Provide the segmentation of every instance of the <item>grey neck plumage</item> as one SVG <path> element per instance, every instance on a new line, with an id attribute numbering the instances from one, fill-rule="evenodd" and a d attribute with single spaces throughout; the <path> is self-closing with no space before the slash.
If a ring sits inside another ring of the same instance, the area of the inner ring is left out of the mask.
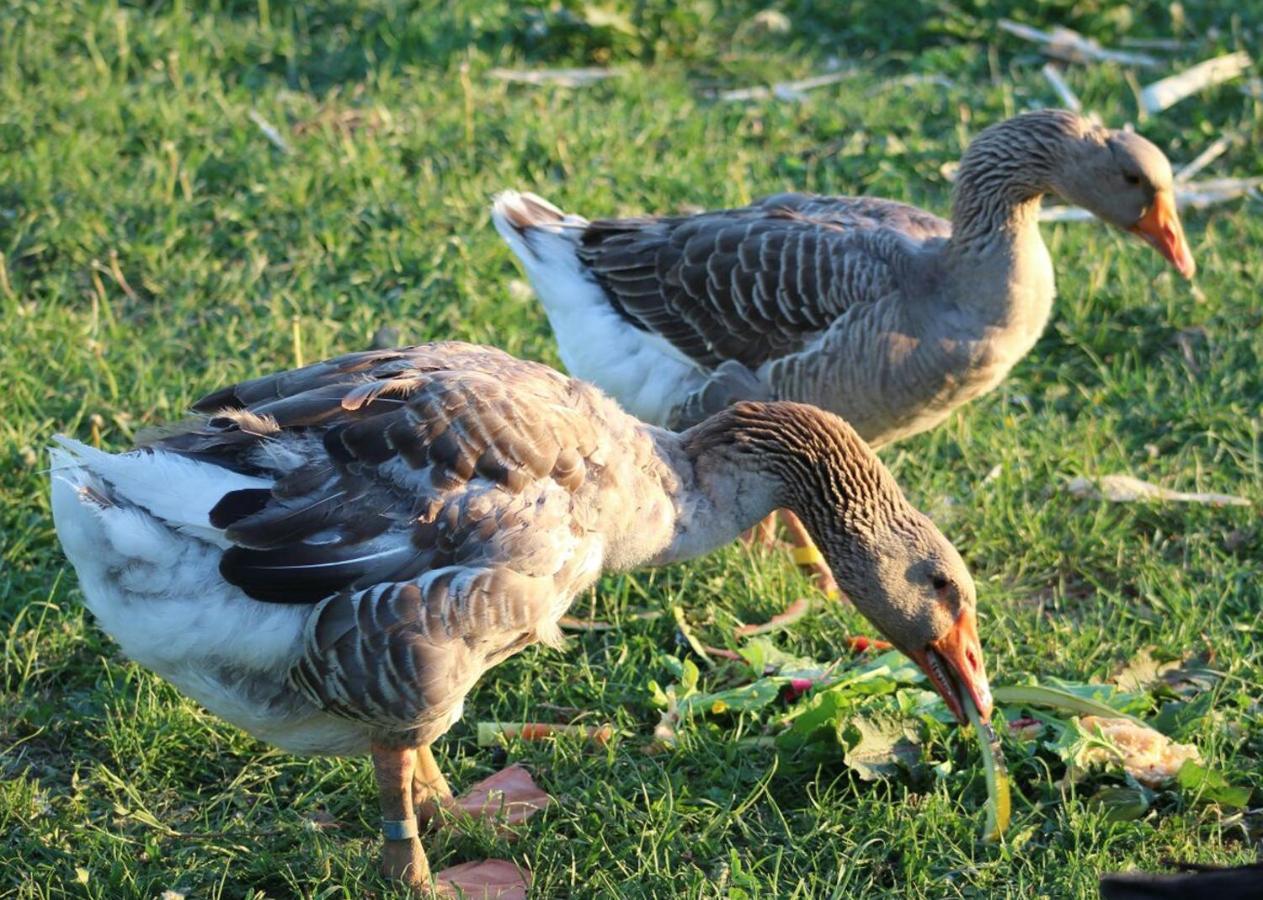
<path id="1" fill-rule="evenodd" d="M 1073 114 L 1057 110 L 1042 110 L 1013 118 L 987 129 L 971 143 L 961 162 L 953 198 L 951 252 L 962 257 L 983 254 L 1036 226 L 1040 201 L 1043 195 L 1057 190 L 1057 177 L 1065 156 L 1066 144 L 1081 134 L 1084 120 Z"/>

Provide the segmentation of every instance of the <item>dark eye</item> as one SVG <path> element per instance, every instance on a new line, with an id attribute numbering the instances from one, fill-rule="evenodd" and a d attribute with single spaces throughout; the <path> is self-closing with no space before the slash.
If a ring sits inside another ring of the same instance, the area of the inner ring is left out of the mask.
<path id="1" fill-rule="evenodd" d="M 1124 181 L 1130 185 L 1139 185 L 1141 182 L 1140 175 L 1124 173 Z"/>
<path id="2" fill-rule="evenodd" d="M 933 575 L 930 580 L 932 587 L 937 591 L 942 591 L 946 589 L 949 583 L 947 578 L 941 575 Z"/>

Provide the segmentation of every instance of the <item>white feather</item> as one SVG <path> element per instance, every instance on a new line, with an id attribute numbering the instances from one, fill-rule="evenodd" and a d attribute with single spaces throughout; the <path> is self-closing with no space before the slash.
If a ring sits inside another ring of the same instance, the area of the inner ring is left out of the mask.
<path id="1" fill-rule="evenodd" d="M 347 754 L 364 752 L 369 738 L 363 726 L 320 712 L 288 686 L 285 675 L 299 657 L 310 606 L 263 603 L 250 599 L 219 575 L 222 537 L 207 525 L 194 526 L 180 520 L 201 517 L 227 490 L 268 484 L 206 463 L 171 458 L 173 454 L 134 453 L 115 456 L 60 438 L 63 449 L 52 449 L 52 513 L 65 555 L 75 567 L 88 609 L 130 658 L 161 676 L 214 713 L 259 738 L 296 753 Z M 195 532 L 211 533 L 218 541 L 201 539 Z M 152 474 L 152 484 L 143 483 L 147 472 Z"/>
<path id="2" fill-rule="evenodd" d="M 614 310 L 602 289 L 585 270 L 575 251 L 586 218 L 562 213 L 563 221 L 518 228 L 512 224 L 511 211 L 525 215 L 524 198 L 552 209 L 557 209 L 535 195 L 506 191 L 496 196 L 491 217 L 498 231 L 521 262 L 530 281 L 543 304 L 559 346 L 559 354 L 571 375 L 594 383 L 617 399 L 629 413 L 647 422 L 664 425 L 672 409 L 705 382 L 705 373 L 665 339 L 632 326 Z"/>
<path id="3" fill-rule="evenodd" d="M 161 450 L 137 450 L 120 454 L 109 454 L 62 435 L 54 437 L 74 462 L 60 464 L 81 465 L 109 485 L 110 492 L 141 508 L 182 531 L 227 547 L 221 531 L 212 527 L 209 520 L 210 511 L 224 495 L 234 490 L 272 487 L 271 480 L 244 475 L 213 464 L 199 461 Z M 60 463 L 54 461 L 54 472 Z"/>

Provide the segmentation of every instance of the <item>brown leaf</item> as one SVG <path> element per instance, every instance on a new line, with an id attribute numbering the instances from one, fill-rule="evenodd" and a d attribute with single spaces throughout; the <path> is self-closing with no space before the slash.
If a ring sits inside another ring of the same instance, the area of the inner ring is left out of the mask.
<path id="1" fill-rule="evenodd" d="M 784 611 L 772 617 L 768 622 L 761 624 L 749 624 L 740 626 L 734 629 L 735 636 L 739 638 L 780 630 L 788 627 L 802 618 L 810 611 L 811 605 L 808 598 L 802 597 L 787 606 Z"/>
<path id="2" fill-rule="evenodd" d="M 490 859 L 465 863 L 442 870 L 435 875 L 437 895 L 465 898 L 474 900 L 525 900 L 531 880 L 530 872 L 509 861 Z"/>
<path id="3" fill-rule="evenodd" d="M 319 809 L 310 813 L 305 817 L 308 824 L 312 829 L 320 831 L 333 830 L 341 827 L 339 823 L 332 814 L 325 810 Z"/>
<path id="4" fill-rule="evenodd" d="M 462 795 L 454 799 L 448 808 L 472 817 L 488 818 L 504 825 L 516 825 L 524 822 L 553 801 L 552 797 L 537 786 L 529 772 L 523 766 L 515 764 L 477 783 Z"/>

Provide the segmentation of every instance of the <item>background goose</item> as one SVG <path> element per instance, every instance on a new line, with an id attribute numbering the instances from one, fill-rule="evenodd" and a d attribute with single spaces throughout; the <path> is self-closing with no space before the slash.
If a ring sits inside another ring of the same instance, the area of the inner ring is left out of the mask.
<path id="1" fill-rule="evenodd" d="M 810 403 L 842 415 L 874 447 L 935 427 L 955 408 L 995 387 L 1036 341 L 1047 322 L 1055 289 L 1052 265 L 1038 228 L 1039 200 L 1051 191 L 1151 243 L 1188 278 L 1196 271 L 1174 204 L 1171 167 L 1162 152 L 1138 134 L 1104 129 L 1070 112 L 1043 109 L 988 127 L 970 145 L 959 168 L 950 223 L 916 208 L 889 200 L 781 194 L 742 208 L 689 216 L 590 221 L 561 211 L 535 195 L 504 192 L 494 202 L 493 222 L 520 261 L 545 307 L 569 373 L 601 386 L 638 418 L 682 428 L 738 399 L 786 399 Z"/>
<path id="2" fill-rule="evenodd" d="M 680 435 L 638 422 L 591 386 L 489 348 L 442 342 L 401 350 L 359 353 L 225 388 L 195 404 L 202 415 L 128 453 L 112 455 L 63 438 L 53 453 L 52 502 L 57 531 L 92 611 L 125 652 L 230 722 L 285 750 L 311 754 L 372 754 L 381 796 L 385 872 L 416 884 L 430 877 L 415 818 L 451 794 L 428 748 L 460 715 L 464 697 L 485 670 L 534 642 L 559 643 L 558 617 L 603 572 L 686 559 L 721 545 L 779 506 L 798 513 L 862 613 L 923 668 L 959 719 L 962 687 L 986 715 L 992 705 L 976 629 L 974 585 L 958 553 L 927 518 L 908 505 L 888 472 L 843 420 L 809 406 L 789 403 L 738 403 Z"/>

